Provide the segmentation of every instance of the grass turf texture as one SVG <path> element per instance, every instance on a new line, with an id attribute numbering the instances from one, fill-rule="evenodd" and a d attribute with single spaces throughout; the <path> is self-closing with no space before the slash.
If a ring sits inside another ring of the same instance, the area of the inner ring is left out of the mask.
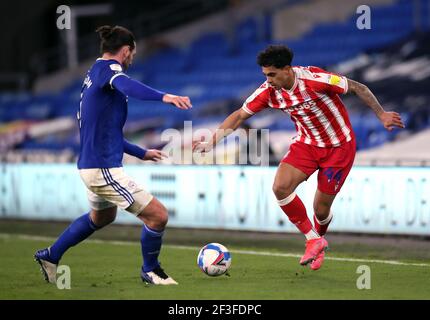
<path id="1" fill-rule="evenodd" d="M 0 221 L 0 233 L 9 235 L 0 237 L 0 299 L 182 299 L 430 299 L 430 268 L 405 265 L 392 265 L 368 262 L 326 261 L 322 269 L 316 272 L 300 266 L 296 257 L 265 256 L 235 253 L 234 250 L 249 250 L 279 253 L 303 253 L 303 239 L 294 235 L 260 235 L 261 241 L 256 241 L 255 234 L 227 232 L 199 231 L 169 229 L 166 234 L 166 241 L 160 259 L 166 271 L 179 282 L 179 286 L 158 287 L 142 284 L 139 275 L 141 258 L 139 242 L 125 244 L 85 242 L 71 249 L 60 262 L 71 267 L 71 290 L 58 290 L 56 286 L 45 283 L 33 258 L 34 250 L 48 246 L 52 241 L 23 238 L 16 235 L 20 233 L 42 236 L 56 236 L 67 225 L 58 223 L 35 223 L 15 221 Z M 377 245 L 371 245 L 368 240 L 362 241 L 335 236 L 329 257 L 355 257 L 365 259 L 394 259 L 412 262 L 427 263 L 428 241 L 376 239 Z M 213 278 L 204 275 L 195 264 L 199 246 L 212 241 L 221 242 L 233 251 L 230 277 L 224 276 Z M 139 228 L 112 226 L 94 235 L 91 239 L 138 240 Z M 371 269 L 371 290 L 358 290 L 356 286 L 358 265 L 367 264 Z M 195 245 L 195 249 L 173 247 L 173 245 Z"/>

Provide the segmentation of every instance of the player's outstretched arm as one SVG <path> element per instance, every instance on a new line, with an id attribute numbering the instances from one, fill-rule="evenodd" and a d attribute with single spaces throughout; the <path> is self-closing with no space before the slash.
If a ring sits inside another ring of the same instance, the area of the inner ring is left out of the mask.
<path id="1" fill-rule="evenodd" d="M 400 115 L 396 112 L 388 112 L 384 110 L 377 99 L 371 91 L 367 86 L 354 80 L 348 79 L 348 89 L 347 93 L 355 94 L 368 106 L 374 111 L 376 115 L 383 125 L 388 131 L 392 131 L 393 127 L 406 128 L 402 120 Z"/>
<path id="2" fill-rule="evenodd" d="M 230 134 L 235 130 L 246 120 L 252 116 L 252 115 L 246 112 L 241 108 L 240 108 L 228 116 L 219 127 L 212 136 L 212 140 L 207 142 L 203 141 L 193 141 L 193 151 L 202 152 L 207 152 L 211 150 L 219 141 Z"/>
<path id="3" fill-rule="evenodd" d="M 148 149 L 148 150 L 131 143 L 125 139 L 123 140 L 124 152 L 141 160 L 159 161 L 167 157 L 167 155 L 161 151 L 156 149 Z"/>
<path id="4" fill-rule="evenodd" d="M 189 97 L 185 97 L 179 96 L 174 95 L 163 92 L 150 87 L 125 75 L 121 75 L 116 77 L 112 82 L 112 86 L 127 96 L 142 100 L 163 101 L 161 102 L 172 104 L 181 109 L 187 109 L 191 108 L 191 103 Z"/>
<path id="5" fill-rule="evenodd" d="M 128 154 L 135 157 L 139 159 L 144 159 L 148 150 L 147 150 L 136 145 L 132 143 L 131 143 L 125 139 L 123 139 L 123 145 L 124 153 Z"/>

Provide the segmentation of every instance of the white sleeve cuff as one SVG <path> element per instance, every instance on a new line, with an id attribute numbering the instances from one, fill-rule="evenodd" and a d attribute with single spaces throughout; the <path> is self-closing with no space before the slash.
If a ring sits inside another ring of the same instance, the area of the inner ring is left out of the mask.
<path id="1" fill-rule="evenodd" d="M 348 81 L 347 77 L 343 77 L 345 81 L 345 86 L 344 93 L 345 95 L 348 91 Z"/>
<path id="2" fill-rule="evenodd" d="M 114 89 L 112 83 L 115 78 L 119 76 L 127 76 L 126 74 L 122 73 L 118 73 L 113 76 L 111 78 L 109 82 L 110 87 L 113 89 Z"/>
<path id="3" fill-rule="evenodd" d="M 256 113 L 252 111 L 246 106 L 246 105 L 245 103 L 242 107 L 242 109 L 246 112 L 251 115 L 253 115 Z"/>

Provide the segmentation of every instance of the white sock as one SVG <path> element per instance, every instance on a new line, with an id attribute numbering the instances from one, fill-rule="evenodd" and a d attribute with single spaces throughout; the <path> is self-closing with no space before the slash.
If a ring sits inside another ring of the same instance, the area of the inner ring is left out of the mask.
<path id="1" fill-rule="evenodd" d="M 319 234 L 312 228 L 309 232 L 305 234 L 306 239 L 309 240 L 321 238 Z"/>

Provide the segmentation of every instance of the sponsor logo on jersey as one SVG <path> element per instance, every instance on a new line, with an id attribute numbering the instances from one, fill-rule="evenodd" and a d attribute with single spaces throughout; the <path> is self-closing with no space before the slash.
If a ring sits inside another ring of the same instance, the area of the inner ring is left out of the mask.
<path id="1" fill-rule="evenodd" d="M 121 65 L 117 64 L 111 64 L 110 66 L 111 70 L 116 71 L 117 71 L 121 72 L 122 70 L 122 69 Z"/>
<path id="2" fill-rule="evenodd" d="M 331 75 L 329 79 L 329 83 L 332 85 L 338 85 L 340 82 L 341 78 L 339 76 L 335 75 Z"/>
<path id="3" fill-rule="evenodd" d="M 293 106 L 283 109 L 284 112 L 292 112 L 297 111 L 310 109 L 316 106 L 316 105 L 315 101 L 311 100 L 309 100 L 295 106 Z"/>

